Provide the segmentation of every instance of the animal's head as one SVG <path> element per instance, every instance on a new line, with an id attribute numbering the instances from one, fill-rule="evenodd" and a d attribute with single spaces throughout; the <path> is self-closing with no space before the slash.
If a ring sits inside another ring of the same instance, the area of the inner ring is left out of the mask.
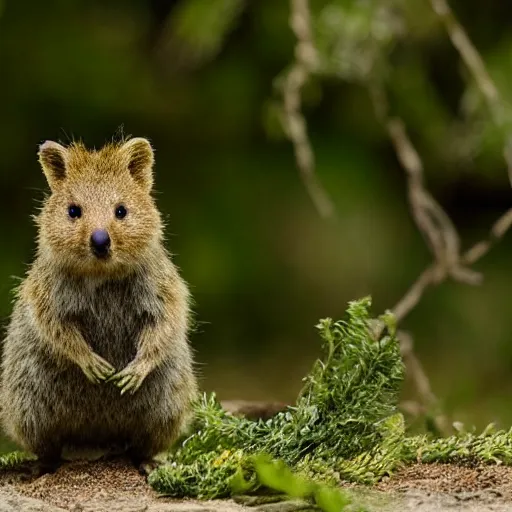
<path id="1" fill-rule="evenodd" d="M 149 142 L 142 138 L 132 138 L 120 144 L 109 144 L 99 150 L 88 150 L 80 143 L 74 143 L 67 147 L 51 141 L 44 142 L 39 149 L 39 159 L 51 190 L 51 195 L 45 200 L 43 208 L 37 220 L 39 227 L 39 252 L 50 251 L 53 260 L 62 264 L 72 272 L 85 275 L 106 275 L 121 274 L 137 267 L 161 240 L 162 234 L 161 219 L 152 197 L 154 153 Z"/>

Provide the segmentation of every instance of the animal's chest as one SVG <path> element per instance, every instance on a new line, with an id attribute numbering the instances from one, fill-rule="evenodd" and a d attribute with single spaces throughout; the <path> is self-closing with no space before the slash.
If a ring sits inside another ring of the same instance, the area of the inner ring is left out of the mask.
<path id="1" fill-rule="evenodd" d="M 81 303 L 75 304 L 71 315 L 73 322 L 78 328 L 89 346 L 118 369 L 122 368 L 135 357 L 138 343 L 142 330 L 151 320 L 151 314 L 144 306 L 144 302 L 147 302 L 148 290 L 142 290 L 136 282 L 126 280 L 109 282 L 96 286 L 85 286 L 79 295 L 83 298 Z"/>

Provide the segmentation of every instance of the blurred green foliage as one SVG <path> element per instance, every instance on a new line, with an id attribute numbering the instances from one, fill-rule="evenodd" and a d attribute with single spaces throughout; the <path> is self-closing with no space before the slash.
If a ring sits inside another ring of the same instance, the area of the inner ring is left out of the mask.
<path id="1" fill-rule="evenodd" d="M 350 496 L 347 492 L 333 486 L 331 487 L 311 481 L 293 473 L 280 461 L 273 461 L 263 456 L 259 456 L 254 462 L 257 477 L 261 484 L 275 491 L 284 493 L 288 496 L 305 500 L 310 500 L 321 510 L 327 512 L 339 512 L 347 509 L 347 507 L 352 501 Z M 363 507 L 355 508 L 360 512 L 364 511 Z"/>
<path id="2" fill-rule="evenodd" d="M 47 188 L 36 161 L 37 146 L 42 140 L 80 137 L 90 146 L 99 146 L 123 124 L 126 132 L 151 138 L 157 151 L 157 200 L 168 221 L 169 246 L 192 289 L 201 326 L 193 339 L 204 389 L 216 391 L 219 397 L 293 400 L 317 351 L 312 327 L 318 317 L 338 317 L 348 299 L 372 293 L 377 312 L 392 306 L 431 258 L 408 213 L 403 172 L 375 115 L 365 85 L 368 76 L 379 76 L 390 92 L 392 112 L 402 116 L 424 160 L 429 187 L 454 218 L 467 246 L 485 235 L 491 222 L 512 203 L 502 152 L 504 132 L 494 126 L 479 93 L 426 0 L 312 0 L 315 32 L 323 58 L 323 72 L 308 84 L 305 93 L 305 109 L 320 178 L 334 198 L 341 219 L 336 227 L 325 223 L 317 216 L 298 178 L 291 146 L 283 137 L 278 122 L 279 98 L 274 81 L 293 61 L 294 37 L 288 26 L 289 2 L 226 0 L 115 0 L 111 2 L 51 0 L 43 3 L 0 1 L 0 226 L 2 233 L 0 260 L 0 316 L 5 324 L 11 309 L 11 289 L 33 256 L 35 233 L 30 217 Z M 512 244 L 508 238 L 478 265 L 487 278 L 478 289 L 448 283 L 430 292 L 404 325 L 414 333 L 417 350 L 446 409 L 463 422 L 511 424 L 512 360 L 512 326 L 508 321 L 512 274 L 509 269 Z M 483 56 L 504 98 L 504 116 L 510 110 L 512 77 L 511 4 L 500 1 L 457 0 L 451 4 Z"/>

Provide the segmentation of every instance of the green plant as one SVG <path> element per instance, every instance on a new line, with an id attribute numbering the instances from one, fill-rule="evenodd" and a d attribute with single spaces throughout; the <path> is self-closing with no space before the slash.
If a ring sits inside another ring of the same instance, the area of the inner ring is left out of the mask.
<path id="1" fill-rule="evenodd" d="M 0 469 L 8 470 L 19 466 L 24 463 L 33 461 L 37 460 L 37 456 L 24 452 L 19 451 L 15 451 L 10 453 L 0 456 Z"/>
<path id="2" fill-rule="evenodd" d="M 349 303 L 346 319 L 335 322 L 330 319 L 322 320 L 318 326 L 323 342 L 324 358 L 315 363 L 298 398 L 296 405 L 266 421 L 253 421 L 236 417 L 222 410 L 214 395 L 204 397 L 196 406 L 196 418 L 192 435 L 183 441 L 179 447 L 168 455 L 168 461 L 150 475 L 149 480 L 155 489 L 167 495 L 209 498 L 225 497 L 233 494 L 233 481 L 243 476 L 247 492 L 263 485 L 252 461 L 252 455 L 263 453 L 282 461 L 305 476 L 316 480 L 337 481 L 341 474 L 356 473 L 347 462 L 366 454 L 371 460 L 357 466 L 358 472 L 363 466 L 365 474 L 385 471 L 388 458 L 379 454 L 397 434 L 403 436 L 403 423 L 397 431 L 396 407 L 399 388 L 403 377 L 403 368 L 398 345 L 391 322 L 385 335 L 378 340 L 374 339 L 370 325 L 370 298 Z"/>
<path id="3" fill-rule="evenodd" d="M 370 300 L 366 298 L 349 304 L 346 320 L 335 322 L 329 319 L 321 321 L 318 328 L 323 340 L 324 358 L 315 363 L 294 406 L 266 421 L 253 421 L 233 416 L 223 410 L 214 395 L 204 396 L 195 405 L 195 418 L 192 433 L 167 454 L 161 466 L 149 475 L 149 483 L 160 493 L 175 497 L 221 498 L 242 494 L 274 494 L 276 499 L 282 499 L 282 495 L 309 500 L 327 512 L 344 509 L 350 497 L 333 487 L 343 481 L 373 483 L 402 465 L 417 462 L 474 463 L 478 462 L 512 464 L 512 431 L 495 431 L 492 424 L 479 434 L 459 430 L 457 434 L 446 438 L 436 438 L 432 436 L 406 436 L 403 417 L 396 409 L 403 368 L 394 329 L 393 318 L 388 315 L 380 318 L 387 326 L 386 334 L 376 341 L 369 317 Z M 0 469 L 12 469 L 36 458 L 29 454 L 14 452 L 0 458 Z"/>

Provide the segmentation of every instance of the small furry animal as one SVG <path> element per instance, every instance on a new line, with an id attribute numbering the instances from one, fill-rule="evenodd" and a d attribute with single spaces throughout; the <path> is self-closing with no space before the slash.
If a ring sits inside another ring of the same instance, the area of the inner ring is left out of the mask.
<path id="1" fill-rule="evenodd" d="M 96 447 L 122 446 L 135 461 L 142 463 L 169 447 L 186 424 L 197 387 L 187 335 L 189 312 L 189 292 L 163 245 L 163 228 L 161 218 L 152 197 L 154 153 L 150 144 L 145 138 L 134 138 L 93 151 L 87 150 L 82 143 L 72 143 L 68 148 L 49 140 L 40 146 L 39 159 L 51 190 L 36 221 L 38 226 L 38 255 L 17 292 L 14 308 L 4 345 L 1 383 L 2 421 L 7 434 L 24 448 L 50 464 L 58 462 L 63 446 Z"/>

